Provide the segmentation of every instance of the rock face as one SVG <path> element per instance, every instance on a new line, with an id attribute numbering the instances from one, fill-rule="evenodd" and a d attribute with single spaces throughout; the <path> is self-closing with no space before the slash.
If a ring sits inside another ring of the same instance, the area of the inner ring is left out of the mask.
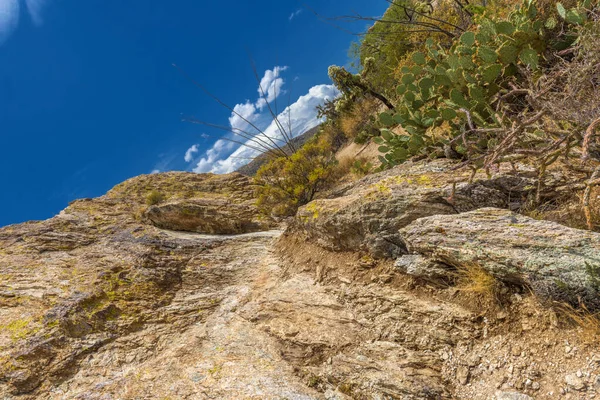
<path id="1" fill-rule="evenodd" d="M 228 214 L 213 208 L 215 214 L 206 216 L 207 221 L 217 221 L 231 217 L 228 223 L 207 223 L 202 226 L 195 225 L 193 230 L 205 233 L 220 231 L 235 233 L 268 228 L 269 224 L 249 225 L 257 216 L 247 204 L 251 203 L 254 195 L 249 179 L 239 174 L 218 176 L 209 174 L 168 173 L 138 177 L 122 183 L 100 198 L 75 201 L 59 215 L 46 221 L 28 223 L 0 228 L 0 395 L 36 393 L 35 398 L 40 398 L 50 387 L 57 387 L 77 373 L 82 363 L 89 363 L 89 357 L 127 337 L 133 338 L 144 330 L 143 342 L 149 346 L 163 334 L 204 320 L 208 312 L 218 306 L 222 297 L 218 289 L 232 276 L 230 269 L 219 270 L 217 266 L 226 262 L 228 239 L 203 235 L 187 236 L 162 230 L 145 223 L 146 196 L 154 190 L 163 194 L 171 203 L 186 202 L 225 204 L 231 207 Z M 185 217 L 172 210 L 161 222 L 175 229 L 185 224 Z M 208 258 L 212 267 L 204 257 L 216 248 L 221 255 Z M 207 286 L 199 296 L 195 291 L 196 285 Z M 244 210 L 236 215 L 234 210 Z"/>
<path id="2" fill-rule="evenodd" d="M 248 178 L 235 174 L 221 176 L 172 173 L 143 176 L 128 180 L 100 198 L 79 200 L 52 219 L 0 228 L 0 398 L 8 400 L 59 399 L 293 399 L 297 400 L 418 399 L 554 398 L 560 393 L 595 396 L 600 375 L 600 348 L 594 356 L 577 338 L 576 332 L 559 329 L 553 312 L 536 307 L 531 299 L 520 297 L 502 310 L 483 311 L 458 298 L 454 288 L 424 287 L 397 269 L 434 279 L 443 278 L 453 261 L 483 260 L 500 279 L 517 279 L 531 285 L 544 281 L 535 271 L 560 279 L 584 297 L 593 279 L 583 282 L 581 263 L 597 258 L 597 236 L 530 220 L 495 209 L 456 215 L 485 198 L 506 207 L 505 186 L 516 178 L 506 175 L 494 181 L 460 185 L 451 199 L 442 196 L 445 162 L 407 166 L 416 176 L 379 175 L 348 188 L 338 205 L 350 205 L 323 224 L 299 225 L 283 234 L 278 230 L 239 233 L 272 227 L 271 222 L 259 219 L 252 206 L 254 191 Z M 396 261 L 378 260 L 363 252 L 332 252 L 322 246 L 342 238 L 346 244 L 377 250 L 380 236 L 393 235 L 393 249 L 416 251 Z M 358 196 L 387 180 L 394 182 L 388 194 L 366 198 Z M 145 200 L 157 191 L 165 201 L 148 207 Z M 568 276 L 552 266 L 555 260 L 566 263 Z M 446 214 L 414 220 L 419 216 L 438 210 Z M 305 238 L 318 238 L 320 228 L 329 233 L 319 241 Z M 521 243 L 514 228 L 525 231 Z M 441 182 L 428 184 L 431 173 Z M 375 212 L 383 209 L 390 222 Z M 503 275 L 501 262 L 509 265 Z"/>
<path id="3" fill-rule="evenodd" d="M 390 170 L 369 176 L 335 193 L 333 198 L 315 200 L 299 210 L 290 230 L 302 233 L 325 248 L 332 250 L 366 250 L 376 257 L 394 257 L 406 252 L 397 231 L 419 218 L 435 215 L 454 214 L 482 207 L 518 207 L 533 187 L 531 179 L 502 172 L 492 179 L 480 179 L 471 184 L 463 183 L 457 184 L 455 192 L 452 196 L 452 181 L 467 182 L 469 173 L 453 171 L 454 163 L 445 159 L 431 162 L 406 163 Z"/>
<path id="4" fill-rule="evenodd" d="M 536 220 L 501 209 L 485 208 L 456 215 L 441 215 L 418 219 L 400 231 L 409 251 L 420 255 L 435 263 L 458 267 L 462 265 L 477 264 L 494 276 L 504 281 L 528 286 L 539 296 L 576 305 L 580 300 L 590 309 L 600 309 L 600 234 L 566 227 L 552 222 Z"/>
<path id="5" fill-rule="evenodd" d="M 172 230 L 217 234 L 238 234 L 265 230 L 273 226 L 272 222 L 260 217 L 252 201 L 248 201 L 241 203 L 235 203 L 226 199 L 201 199 L 194 201 L 181 201 L 152 206 L 145 211 L 144 216 L 156 227 Z"/>
<path id="6" fill-rule="evenodd" d="M 215 204 L 229 200 L 233 203 L 252 200 L 251 186 L 245 194 L 237 182 L 248 182 L 237 175 L 222 176 L 171 174 L 138 177 L 120 185 L 103 197 L 74 202 L 58 216 L 49 220 L 0 228 L 0 399 L 208 398 L 230 399 L 249 398 L 331 399 L 368 398 L 450 398 L 452 392 L 441 373 L 439 352 L 471 336 L 479 329 L 471 321 L 471 313 L 457 306 L 417 299 L 409 293 L 362 282 L 341 287 L 337 284 L 321 285 L 317 276 L 293 271 L 275 256 L 271 243 L 282 232 L 268 231 L 224 236 L 161 229 L 144 203 L 148 192 L 155 190 L 171 197 L 156 207 L 165 210 L 172 204 Z M 173 211 L 169 228 L 184 226 L 185 218 Z M 213 220 L 227 218 L 227 212 L 214 208 Z M 372 268 L 373 262 L 359 262 L 366 268 Z M 217 230 L 210 224 L 208 232 Z"/>

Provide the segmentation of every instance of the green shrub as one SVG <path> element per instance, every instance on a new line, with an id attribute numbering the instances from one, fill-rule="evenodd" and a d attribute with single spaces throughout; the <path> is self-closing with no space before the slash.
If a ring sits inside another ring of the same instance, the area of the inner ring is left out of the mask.
<path id="1" fill-rule="evenodd" d="M 149 206 L 158 204 L 164 201 L 165 199 L 165 195 L 160 192 L 156 190 L 152 190 L 146 197 L 146 204 Z"/>
<path id="2" fill-rule="evenodd" d="M 321 132 L 291 156 L 276 158 L 260 168 L 255 177 L 255 182 L 258 186 L 258 197 L 257 204 L 262 213 L 281 217 L 293 215 L 299 207 L 311 201 L 318 192 L 329 185 L 335 174 L 336 161 L 334 155 L 331 137 Z"/>
<path id="3" fill-rule="evenodd" d="M 432 143 L 426 133 L 430 128 L 440 126 L 445 121 L 450 122 L 456 133 L 463 131 L 468 123 L 488 127 L 495 127 L 499 125 L 492 100 L 512 77 L 519 74 L 519 67 L 538 68 L 540 55 L 545 49 L 546 43 L 540 33 L 543 23 L 534 19 L 536 12 L 535 5 L 524 6 L 506 19 L 496 20 L 483 16 L 475 29 L 463 33 L 448 51 L 428 39 L 425 52 L 412 53 L 413 67 L 403 66 L 401 83 L 396 90 L 400 97 L 396 114 L 384 113 L 379 116 L 385 126 L 401 125 L 410 135 L 395 135 L 386 129 L 382 131 L 380 151 L 386 155 L 380 159 L 384 164 L 395 165 L 418 153 Z M 461 154 L 468 150 L 461 144 L 455 149 Z"/>
<path id="4" fill-rule="evenodd" d="M 476 4 L 481 2 L 472 0 L 468 2 L 449 0 L 428 1 L 416 0 L 396 0 L 392 2 L 382 17 L 375 22 L 362 39 L 359 45 L 354 46 L 353 52 L 357 54 L 364 69 L 369 58 L 374 60 L 373 66 L 365 78 L 375 90 L 380 91 L 389 96 L 394 96 L 394 88 L 398 83 L 398 79 L 393 72 L 401 61 L 407 55 L 420 48 L 427 39 L 446 45 L 453 35 L 459 35 L 460 29 L 469 27 L 471 21 L 464 8 L 457 5 L 467 3 Z"/>

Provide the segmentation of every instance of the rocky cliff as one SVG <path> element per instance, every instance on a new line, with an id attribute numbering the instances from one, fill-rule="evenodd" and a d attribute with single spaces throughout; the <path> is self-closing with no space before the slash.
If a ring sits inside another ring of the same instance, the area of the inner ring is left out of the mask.
<path id="1" fill-rule="evenodd" d="M 55 218 L 0 228 L 0 399 L 471 399 L 594 398 L 600 387 L 600 350 L 587 333 L 596 332 L 590 324 L 573 324 L 557 310 L 584 302 L 592 312 L 597 308 L 600 235 L 518 215 L 533 186 L 528 171 L 500 171 L 489 179 L 478 175 L 472 181 L 456 173 L 450 160 L 427 163 L 409 163 L 341 187 L 302 208 L 287 228 L 256 213 L 252 181 L 240 174 L 214 175 L 171 173 L 141 176 L 120 184 L 102 197 L 75 201 Z M 558 175 L 548 193 L 558 192 L 564 179 Z"/>

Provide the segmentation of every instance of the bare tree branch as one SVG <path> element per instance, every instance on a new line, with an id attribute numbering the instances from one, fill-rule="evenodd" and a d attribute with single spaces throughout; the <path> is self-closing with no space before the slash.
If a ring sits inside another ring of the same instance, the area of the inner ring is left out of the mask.
<path id="1" fill-rule="evenodd" d="M 600 179 L 598 179 L 600 176 L 600 165 L 595 170 L 586 184 L 586 186 L 582 200 L 584 213 L 585 214 L 586 222 L 588 229 L 591 230 L 593 229 L 593 224 L 591 211 L 590 200 L 592 187 L 596 186 L 600 183 Z"/>
<path id="2" fill-rule="evenodd" d="M 287 153 L 277 147 L 274 147 L 263 141 L 259 136 L 265 134 L 259 134 L 253 135 L 242 130 L 238 128 L 231 128 L 226 126 L 215 124 L 210 123 L 196 119 L 192 117 L 188 117 L 183 120 L 194 124 L 204 125 L 232 133 L 245 139 L 250 142 L 254 143 L 255 147 L 258 146 L 263 148 L 260 152 L 269 151 L 275 151 L 279 152 L 283 156 L 287 156 Z"/>
<path id="3" fill-rule="evenodd" d="M 600 118 L 598 118 L 591 123 L 587 129 L 585 135 L 584 134 L 582 159 L 585 161 L 585 160 L 589 159 L 589 149 L 591 142 L 591 140 L 595 132 L 600 126 Z"/>

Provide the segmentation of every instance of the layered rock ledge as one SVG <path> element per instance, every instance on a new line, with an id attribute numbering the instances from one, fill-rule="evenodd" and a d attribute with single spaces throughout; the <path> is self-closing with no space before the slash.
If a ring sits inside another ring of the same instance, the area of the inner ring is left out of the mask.
<path id="1" fill-rule="evenodd" d="M 595 383 L 600 377 L 600 350 L 581 341 L 576 330 L 561 327 L 552 308 L 539 307 L 535 297 L 514 294 L 498 309 L 481 310 L 457 291 L 448 278 L 458 266 L 476 263 L 500 280 L 529 287 L 541 296 L 574 302 L 580 298 L 592 307 L 596 284 L 597 235 L 531 219 L 494 207 L 469 212 L 483 204 L 517 209 L 530 193 L 532 178 L 503 171 L 489 180 L 452 184 L 457 177 L 452 163 L 444 160 L 428 163 L 414 163 L 365 178 L 305 207 L 281 240 L 279 230 L 241 233 L 271 228 L 272 222 L 256 215 L 252 182 L 239 174 L 223 175 L 175 173 L 142 176 L 125 181 L 100 198 L 75 201 L 56 218 L 0 228 L 0 399 L 117 399 L 122 398 L 233 399 L 250 398 L 342 400 L 359 399 L 482 399 L 528 397 L 553 399 L 558 392 L 596 396 Z M 449 281 L 450 286 L 423 285 L 398 270 L 411 274 Z M 154 191 L 162 201 L 150 207 L 145 202 Z M 385 257 L 394 255 L 401 255 L 395 264 Z"/>
<path id="2" fill-rule="evenodd" d="M 273 222 L 259 215 L 253 201 L 248 201 L 240 203 L 235 203 L 228 199 L 199 199 L 193 201 L 187 200 L 151 206 L 144 212 L 144 216 L 155 226 L 164 229 L 202 233 L 219 234 L 239 234 L 266 230 L 274 226 Z"/>
<path id="3" fill-rule="evenodd" d="M 600 310 L 600 234 L 571 228 L 553 222 L 537 220 L 502 209 L 492 208 L 484 208 L 456 215 L 438 215 L 419 219 L 399 231 L 409 252 L 419 254 L 421 258 L 410 256 L 401 257 L 396 264 L 407 272 L 422 276 L 444 275 L 444 266 L 453 267 L 475 264 L 504 282 L 527 286 L 540 297 L 574 305 L 582 303 L 590 310 Z M 448 274 L 453 268 L 446 268 Z"/>
<path id="4" fill-rule="evenodd" d="M 300 233 L 327 249 L 336 251 L 345 250 L 367 251 L 377 258 L 396 257 L 406 252 L 399 230 L 419 218 L 435 215 L 455 214 L 482 207 L 519 208 L 533 189 L 534 180 L 523 175 L 501 172 L 490 180 L 478 175 L 474 183 L 466 183 L 469 179 L 469 171 L 458 172 L 452 169 L 457 165 L 446 159 L 425 162 L 407 163 L 390 170 L 368 176 L 334 193 L 331 198 L 315 200 L 300 209 L 290 228 L 290 232 Z M 453 182 L 458 182 L 453 190 Z"/>

